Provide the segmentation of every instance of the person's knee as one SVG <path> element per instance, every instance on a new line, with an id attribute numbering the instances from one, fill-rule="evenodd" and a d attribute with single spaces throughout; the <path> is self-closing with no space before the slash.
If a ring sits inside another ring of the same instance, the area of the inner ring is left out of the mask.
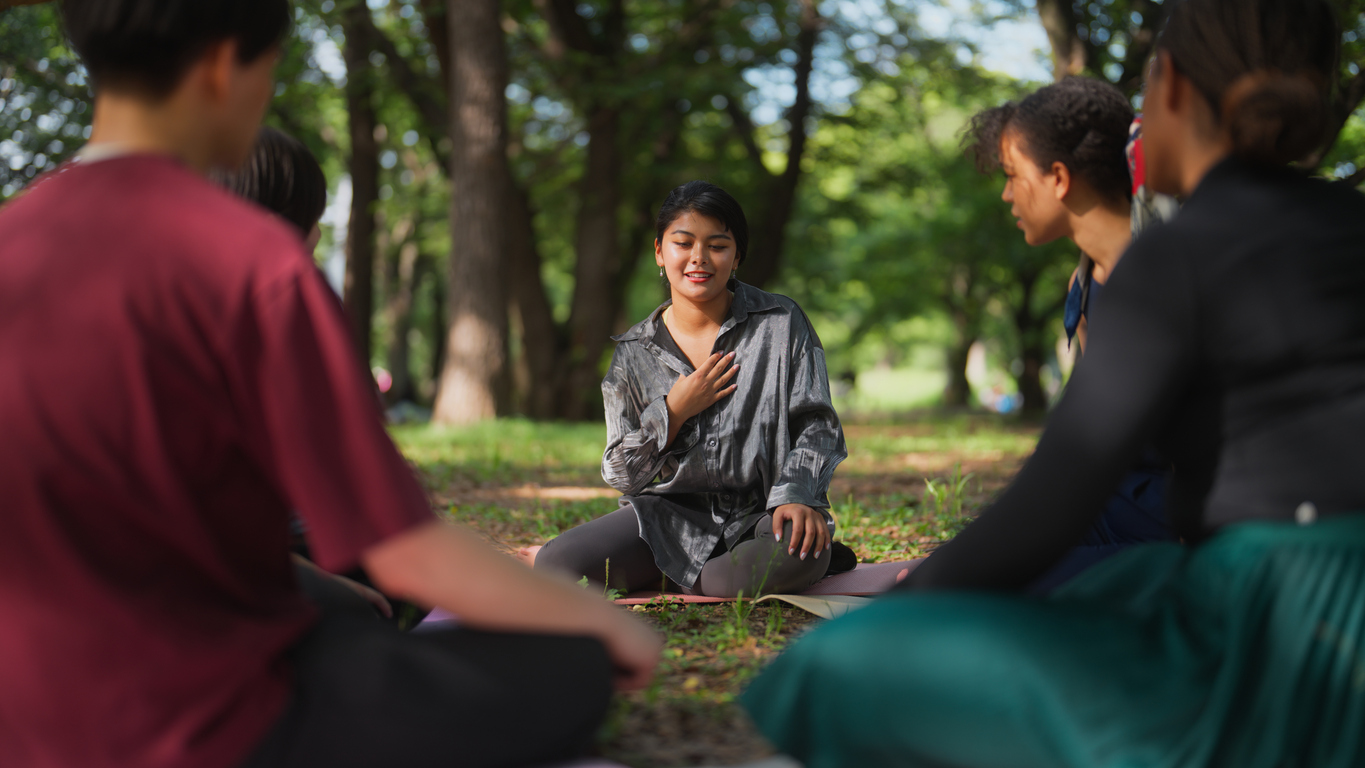
<path id="1" fill-rule="evenodd" d="M 599 557 L 599 553 L 575 544 L 573 540 L 565 541 L 566 534 L 552 539 L 543 546 L 536 555 L 534 566 L 535 570 L 547 570 L 554 571 L 577 578 L 586 577 L 599 581 L 603 578 L 605 556 Z"/>
<path id="2" fill-rule="evenodd" d="M 719 597 L 752 596 L 777 593 L 782 594 L 804 591 L 825 575 L 829 564 L 828 553 L 811 553 L 805 560 L 788 552 L 792 532 L 790 520 L 785 523 L 782 539 L 778 540 L 773 536 L 772 516 L 764 516 L 756 526 L 754 538 L 741 543 L 733 550 L 707 563 L 698 582 L 702 594 Z"/>

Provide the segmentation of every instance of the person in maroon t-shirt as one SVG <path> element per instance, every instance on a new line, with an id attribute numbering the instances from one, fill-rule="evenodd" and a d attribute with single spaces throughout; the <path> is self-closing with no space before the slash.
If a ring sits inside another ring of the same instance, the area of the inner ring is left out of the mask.
<path id="1" fill-rule="evenodd" d="M 435 520 L 422 490 L 388 437 L 337 303 L 288 226 L 209 183 L 203 174 L 244 160 L 272 90 L 272 68 L 290 17 L 287 0 L 62 0 L 65 25 L 95 84 L 94 133 L 80 158 L 39 179 L 0 214 L 0 535 L 0 763 L 37 768 L 213 768 L 322 765 L 524 765 L 570 757 L 590 739 L 605 710 L 613 677 L 619 689 L 646 685 L 659 656 L 659 638 L 629 616 L 569 583 L 548 580 L 489 548 L 470 532 Z M 307 520 L 317 562 L 332 572 L 362 564 L 384 591 L 458 614 L 465 629 L 406 636 L 374 617 L 317 608 L 304 599 L 289 561 L 288 510 Z"/>

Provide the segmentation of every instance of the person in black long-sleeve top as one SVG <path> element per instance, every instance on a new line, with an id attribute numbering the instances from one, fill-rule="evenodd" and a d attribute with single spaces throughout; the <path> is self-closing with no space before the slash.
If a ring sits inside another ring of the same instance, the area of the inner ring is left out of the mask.
<path id="1" fill-rule="evenodd" d="M 930 557 L 890 597 L 807 636 L 759 677 L 744 698 L 762 732 L 808 765 L 1135 766 L 1349 766 L 1365 764 L 1365 685 L 1365 443 L 1365 198 L 1354 190 L 1286 167 L 1322 144 L 1340 34 L 1326 1 L 1176 0 L 1171 6 L 1147 85 L 1144 126 L 1149 185 L 1187 200 L 1173 222 L 1145 233 L 1117 266 L 1090 323 L 1090 347 L 1031 459 L 1010 488 L 965 531 Z M 1148 440 L 1167 452 L 1177 468 L 1168 508 L 1185 543 L 1138 545 L 1087 571 L 1047 599 L 1025 598 L 1017 592 L 1056 562 L 1093 521 L 1103 499 Z"/>

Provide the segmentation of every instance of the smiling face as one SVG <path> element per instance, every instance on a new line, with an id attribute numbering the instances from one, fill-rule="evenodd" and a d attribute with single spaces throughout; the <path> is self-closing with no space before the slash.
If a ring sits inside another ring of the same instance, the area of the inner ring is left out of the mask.
<path id="1" fill-rule="evenodd" d="M 661 240 L 656 240 L 656 263 L 664 269 L 675 301 L 683 298 L 702 305 L 725 294 L 727 282 L 735 269 L 737 249 L 735 239 L 723 223 L 716 219 L 691 212 L 683 212 L 669 225 Z"/>
<path id="2" fill-rule="evenodd" d="M 1057 163 L 1049 170 L 1041 169 L 1026 152 L 1023 141 L 1017 131 L 1006 129 L 1001 137 L 1000 161 L 1007 180 L 1002 196 L 1003 201 L 1011 204 L 1011 213 L 1018 221 L 1028 243 L 1035 246 L 1048 243 L 1070 234 L 1068 212 L 1063 202 L 1069 189 L 1070 178 L 1064 165 Z"/>

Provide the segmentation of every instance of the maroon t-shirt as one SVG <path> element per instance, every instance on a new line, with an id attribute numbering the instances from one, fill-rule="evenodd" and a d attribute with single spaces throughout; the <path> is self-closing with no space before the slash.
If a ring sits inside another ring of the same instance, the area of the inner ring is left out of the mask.
<path id="1" fill-rule="evenodd" d="M 327 570 L 348 569 L 368 546 L 433 517 L 421 488 L 382 428 L 375 398 L 334 296 L 287 226 L 213 186 L 170 158 L 143 155 L 68 166 L 37 182 L 0 212 L 0 765 L 34 768 L 225 768 L 241 762 L 285 708 L 292 675 L 283 654 L 316 619 L 297 589 L 288 554 L 288 512 L 295 508 L 307 522 L 315 558 Z"/>

